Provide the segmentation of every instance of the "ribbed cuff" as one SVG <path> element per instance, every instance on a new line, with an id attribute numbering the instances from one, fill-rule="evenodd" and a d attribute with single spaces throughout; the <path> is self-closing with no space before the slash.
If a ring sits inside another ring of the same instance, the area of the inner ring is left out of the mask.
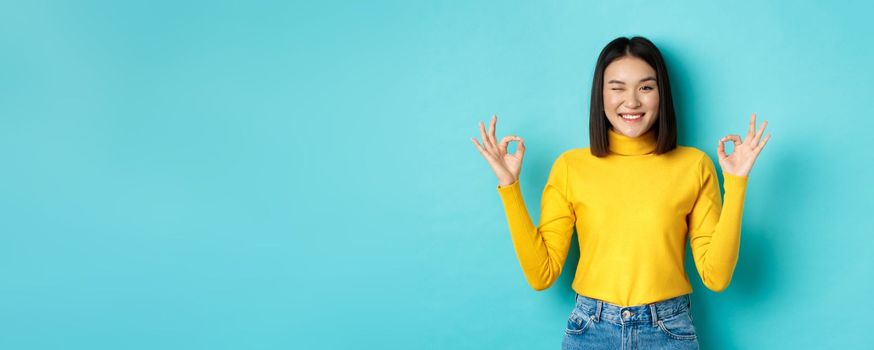
<path id="1" fill-rule="evenodd" d="M 497 190 L 502 200 L 505 205 L 517 205 L 524 202 L 522 196 L 519 180 L 517 180 L 511 184 L 506 186 L 502 186 L 498 185 Z"/>
<path id="2" fill-rule="evenodd" d="M 723 172 L 725 193 L 724 204 L 733 205 L 737 205 L 739 209 L 743 207 L 748 180 L 748 176 L 739 176 L 730 174 Z"/>
<path id="3" fill-rule="evenodd" d="M 723 172 L 724 182 L 724 187 L 726 191 L 732 190 L 732 192 L 736 191 L 745 190 L 747 185 L 748 180 L 749 176 L 739 176 Z"/>

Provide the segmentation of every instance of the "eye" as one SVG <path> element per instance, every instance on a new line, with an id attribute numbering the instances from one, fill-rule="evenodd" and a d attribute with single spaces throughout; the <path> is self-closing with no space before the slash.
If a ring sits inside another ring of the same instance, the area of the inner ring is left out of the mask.
<path id="1" fill-rule="evenodd" d="M 641 88 L 648 91 L 650 90 L 654 90 L 654 88 L 650 86 L 645 86 Z"/>
<path id="2" fill-rule="evenodd" d="M 611 90 L 617 91 L 622 90 L 624 89 L 620 88 L 612 88 Z"/>

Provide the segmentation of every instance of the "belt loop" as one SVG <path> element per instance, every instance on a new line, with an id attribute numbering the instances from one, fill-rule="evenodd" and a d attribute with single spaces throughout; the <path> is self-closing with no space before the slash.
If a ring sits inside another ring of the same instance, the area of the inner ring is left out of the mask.
<path id="1" fill-rule="evenodd" d="M 654 327 L 658 325 L 658 320 L 657 309 L 655 303 L 651 303 L 650 305 L 649 303 L 651 313 L 652 323 Z"/>
<path id="2" fill-rule="evenodd" d="M 596 310 L 594 321 L 599 323 L 602 310 L 602 303 L 604 303 L 600 300 L 598 300 Z"/>

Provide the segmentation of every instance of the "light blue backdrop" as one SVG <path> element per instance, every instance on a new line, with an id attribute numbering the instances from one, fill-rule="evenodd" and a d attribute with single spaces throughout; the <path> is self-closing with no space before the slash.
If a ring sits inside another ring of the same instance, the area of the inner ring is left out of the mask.
<path id="1" fill-rule="evenodd" d="M 0 349 L 558 349 L 574 298 L 569 284 L 579 255 L 574 244 L 561 279 L 547 291 L 535 292 L 526 284 L 511 242 L 493 174 L 469 140 L 493 112 L 499 115 L 498 135 L 521 134 L 528 148 L 520 182 L 535 222 L 549 166 L 563 150 L 587 146 L 587 112 L 592 72 L 599 50 L 615 36 L 645 35 L 660 47 L 668 60 L 680 121 L 681 143 L 701 148 L 714 158 L 718 139 L 726 133 L 743 133 L 750 114 L 757 111 L 774 135 L 751 174 L 744 217 L 741 255 L 731 287 L 719 294 L 703 288 L 691 262 L 686 267 L 694 284 L 693 312 L 704 349 L 855 348 L 874 342 L 871 319 L 874 270 L 871 203 L 874 58 L 869 15 L 874 9 L 868 2 L 753 1 L 705 4 L 698 1 L 435 2 L 138 1 L 2 1 L 0 11 Z"/>

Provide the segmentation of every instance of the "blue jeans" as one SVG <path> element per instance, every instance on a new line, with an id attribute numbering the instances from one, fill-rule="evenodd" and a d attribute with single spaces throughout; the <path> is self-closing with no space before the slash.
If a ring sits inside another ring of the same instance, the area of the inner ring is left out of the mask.
<path id="1" fill-rule="evenodd" d="M 562 350 L 579 349 L 700 349 L 690 312 L 691 302 L 688 294 L 654 303 L 643 305 L 623 307 L 577 294 L 574 308 L 568 320 L 562 345 Z"/>

